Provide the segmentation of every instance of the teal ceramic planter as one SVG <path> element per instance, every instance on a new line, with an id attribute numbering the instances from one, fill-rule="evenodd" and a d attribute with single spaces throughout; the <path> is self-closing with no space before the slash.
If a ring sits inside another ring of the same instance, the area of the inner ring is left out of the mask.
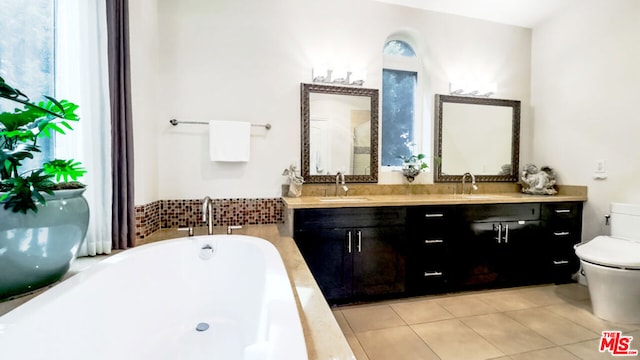
<path id="1" fill-rule="evenodd" d="M 89 208 L 86 200 L 82 195 L 85 189 L 56 191 L 54 196 L 46 196 L 46 205 L 38 205 L 38 212 L 16 213 L 0 208 L 0 300 L 30 291 L 50 284 L 62 278 L 69 269 L 85 237 L 89 220 Z"/>

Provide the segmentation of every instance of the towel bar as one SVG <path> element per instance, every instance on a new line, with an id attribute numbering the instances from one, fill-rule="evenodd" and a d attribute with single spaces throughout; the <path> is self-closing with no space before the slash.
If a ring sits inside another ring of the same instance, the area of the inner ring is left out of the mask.
<path id="1" fill-rule="evenodd" d="M 169 121 L 171 125 L 176 126 L 179 124 L 194 124 L 207 125 L 208 123 L 209 122 L 191 121 L 179 121 L 176 119 L 172 119 Z M 263 127 L 267 129 L 267 130 L 271 129 L 271 125 L 272 124 L 269 123 L 265 124 L 251 124 L 251 126 L 258 127 Z"/>

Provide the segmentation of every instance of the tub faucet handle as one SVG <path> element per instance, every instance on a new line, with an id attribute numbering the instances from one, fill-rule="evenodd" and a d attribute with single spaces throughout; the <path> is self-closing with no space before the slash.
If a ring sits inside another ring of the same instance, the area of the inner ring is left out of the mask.
<path id="1" fill-rule="evenodd" d="M 236 226 L 227 226 L 227 233 L 228 235 L 232 235 L 233 230 L 240 229 L 243 227 L 238 225 Z"/>

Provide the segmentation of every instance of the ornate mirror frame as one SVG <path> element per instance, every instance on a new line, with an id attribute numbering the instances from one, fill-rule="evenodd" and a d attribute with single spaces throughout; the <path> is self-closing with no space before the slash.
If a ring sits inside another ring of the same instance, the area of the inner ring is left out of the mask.
<path id="1" fill-rule="evenodd" d="M 345 181 L 351 183 L 377 183 L 378 179 L 378 139 L 379 135 L 378 124 L 379 99 L 378 90 L 356 87 L 350 87 L 301 83 L 301 138 L 301 173 L 306 183 L 333 183 L 336 179 L 336 175 L 311 175 L 310 170 L 310 103 L 309 99 L 311 93 L 329 94 L 351 96 L 370 97 L 370 103 L 371 143 L 370 150 L 370 171 L 369 175 L 353 175 L 345 174 Z"/>
<path id="2" fill-rule="evenodd" d="M 519 162 L 520 126 L 520 101 L 499 99 L 444 95 L 436 94 L 435 97 L 435 156 L 438 161 L 434 161 L 434 182 L 458 182 L 462 180 L 462 174 L 442 174 L 442 163 L 447 160 L 442 158 L 442 140 L 443 122 L 447 120 L 443 118 L 443 107 L 444 103 L 454 103 L 469 104 L 481 106 L 487 105 L 508 107 L 512 108 L 511 157 L 511 174 L 501 175 L 474 174 L 477 181 L 486 182 L 518 182 Z"/>

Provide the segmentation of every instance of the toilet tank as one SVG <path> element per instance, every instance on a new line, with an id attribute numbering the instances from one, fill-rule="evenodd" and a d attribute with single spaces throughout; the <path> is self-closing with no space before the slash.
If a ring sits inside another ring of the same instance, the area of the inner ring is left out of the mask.
<path id="1" fill-rule="evenodd" d="M 640 240 L 640 204 L 611 203 L 611 236 L 614 237 L 624 238 Z"/>

